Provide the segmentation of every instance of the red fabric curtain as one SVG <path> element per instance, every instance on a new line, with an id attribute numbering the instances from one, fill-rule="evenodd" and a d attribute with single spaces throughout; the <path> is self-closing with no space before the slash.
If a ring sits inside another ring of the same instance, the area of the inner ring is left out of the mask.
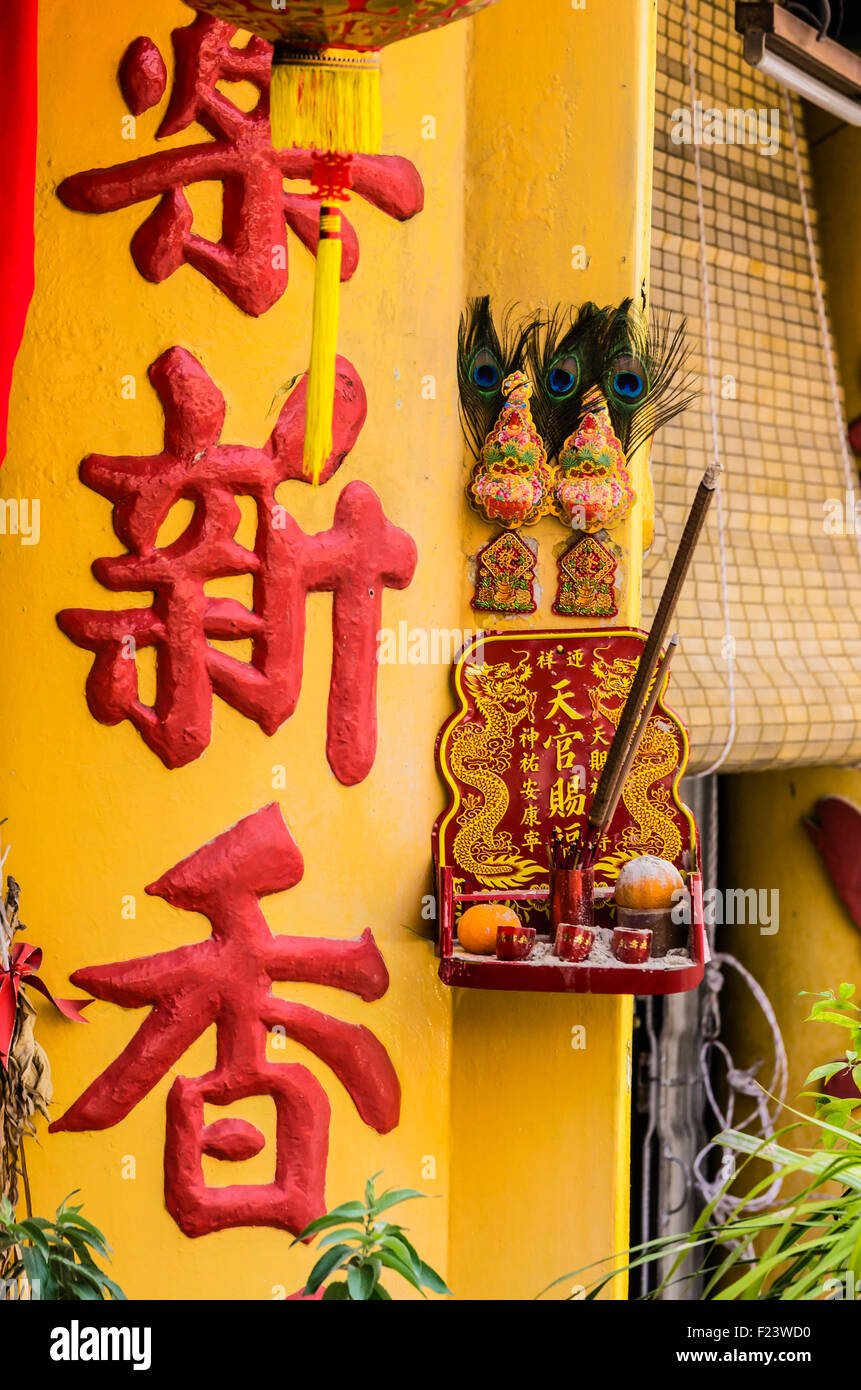
<path id="1" fill-rule="evenodd" d="M 4 244 L 0 261 L 0 463 L 5 458 L 9 395 L 13 368 L 23 332 L 34 283 L 34 241 L 33 218 L 37 113 L 37 0 L 0 0 L 0 49 L 4 56 L 4 70 L 0 90 L 0 168 L 2 172 L 2 201 L 0 241 Z"/>

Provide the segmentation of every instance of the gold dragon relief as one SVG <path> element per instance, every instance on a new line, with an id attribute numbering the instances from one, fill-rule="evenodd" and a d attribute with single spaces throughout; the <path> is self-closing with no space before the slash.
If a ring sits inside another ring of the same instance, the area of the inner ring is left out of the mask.
<path id="1" fill-rule="evenodd" d="M 474 789 L 462 797 L 452 849 L 453 860 L 460 870 L 487 887 L 506 889 L 522 887 L 548 870 L 522 854 L 509 832 L 499 828 L 509 808 L 509 791 L 505 780 L 515 746 L 515 730 L 525 720 L 533 720 L 536 695 L 528 686 L 533 671 L 526 654 L 516 666 L 508 662 L 463 666 L 463 686 L 482 719 L 462 723 L 451 735 L 450 770 L 462 785 Z"/>
<path id="2" fill-rule="evenodd" d="M 615 878 L 623 862 L 640 855 L 651 854 L 677 863 L 684 848 L 670 786 L 664 780 L 678 768 L 681 754 L 676 727 L 667 714 L 657 712 L 649 721 L 639 750 L 626 780 L 621 800 L 633 821 L 616 840 L 611 851 L 596 862 L 595 873 Z M 637 667 L 637 660 L 621 657 L 606 660 L 597 649 L 593 654 L 591 669 L 598 681 L 587 688 L 594 718 L 603 717 L 616 729 Z"/>
<path id="3" fill-rule="evenodd" d="M 506 661 L 461 664 L 457 677 L 463 705 L 443 746 L 442 760 L 455 795 L 449 861 L 463 878 L 484 889 L 502 891 L 542 886 L 549 870 L 527 852 L 537 843 L 540 831 L 525 835 L 518 831 L 518 818 L 524 807 L 538 816 L 529 826 L 556 823 L 561 812 L 553 803 L 553 757 L 547 753 L 541 772 L 534 762 L 533 803 L 517 806 L 527 788 L 526 781 L 518 787 L 520 743 L 535 743 L 535 720 L 541 673 L 534 669 L 542 650 L 512 651 Z M 628 775 L 621 800 L 630 821 L 608 845 L 595 867 L 600 879 L 613 882 L 624 861 L 648 852 L 679 863 L 686 844 L 684 808 L 675 801 L 672 781 L 685 755 L 684 733 L 673 717 L 659 706 L 649 722 L 640 750 Z M 613 646 L 594 649 L 588 659 L 592 678 L 579 687 L 594 729 L 615 730 L 637 667 L 637 658 L 613 654 Z M 543 738 L 556 706 L 541 709 L 542 749 L 558 742 L 558 733 Z M 585 717 L 571 710 L 577 720 Z"/>

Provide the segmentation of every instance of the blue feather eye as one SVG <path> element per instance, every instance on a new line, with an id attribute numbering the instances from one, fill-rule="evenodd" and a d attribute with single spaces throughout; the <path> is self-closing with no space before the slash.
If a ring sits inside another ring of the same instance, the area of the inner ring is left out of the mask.
<path id="1" fill-rule="evenodd" d="M 618 359 L 611 370 L 611 390 L 616 399 L 625 404 L 637 404 L 647 393 L 648 381 L 644 367 L 637 359 L 628 357 Z"/>
<path id="2" fill-rule="evenodd" d="M 635 400 L 642 395 L 645 389 L 645 382 L 639 374 L 632 372 L 619 372 L 614 377 L 613 384 L 614 390 L 622 399 Z"/>
<path id="3" fill-rule="evenodd" d="M 568 356 L 552 365 L 547 376 L 547 388 L 551 395 L 558 399 L 563 399 L 571 394 L 579 384 L 580 372 L 578 359 L 573 356 Z"/>
<path id="4" fill-rule="evenodd" d="M 501 372 L 498 364 L 492 353 L 487 350 L 481 350 L 476 356 L 473 362 L 471 375 L 474 383 L 480 391 L 493 391 L 499 386 L 501 379 Z"/>

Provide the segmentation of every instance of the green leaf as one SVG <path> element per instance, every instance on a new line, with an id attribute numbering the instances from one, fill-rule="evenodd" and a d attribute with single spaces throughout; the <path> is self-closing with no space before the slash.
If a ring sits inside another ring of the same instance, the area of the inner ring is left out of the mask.
<path id="1" fill-rule="evenodd" d="M 108 1253 L 109 1248 L 102 1232 L 94 1225 L 76 1212 L 70 1212 L 59 1218 L 57 1223 L 62 1225 L 67 1233 L 69 1227 L 73 1227 L 89 1236 L 91 1241 L 97 1248 L 101 1248 L 104 1253 Z"/>
<path id="2" fill-rule="evenodd" d="M 771 1140 L 764 1142 L 754 1136 L 737 1131 L 723 1131 L 714 1142 L 790 1169 L 823 1175 L 833 1162 L 832 1157 L 824 1153 L 797 1154 Z M 861 1168 L 854 1165 L 841 1169 L 841 1181 L 861 1193 Z M 830 1129 L 830 1125 L 820 1127 Z"/>
<path id="3" fill-rule="evenodd" d="M 391 1296 L 381 1284 L 377 1283 L 371 1295 L 371 1301 L 392 1301 Z"/>
<path id="4" fill-rule="evenodd" d="M 832 1076 L 842 1069 L 845 1064 L 841 1061 L 826 1064 L 816 1067 L 809 1073 L 805 1079 L 804 1084 L 807 1085 L 823 1078 L 827 1078 Z"/>
<path id="5" fill-rule="evenodd" d="M 109 1255 L 85 1232 L 69 1230 L 66 1235 L 66 1242 L 75 1252 L 79 1259 L 87 1263 L 95 1264 L 91 1249 L 107 1260 Z"/>
<path id="6" fill-rule="evenodd" d="M 816 1022 L 828 1022 L 844 1028 L 854 1029 L 857 1025 L 856 1019 L 852 1017 L 848 1017 L 845 1013 L 832 1010 L 817 1010 L 816 1015 Z"/>
<path id="7" fill-rule="evenodd" d="M 383 1193 L 371 1209 L 371 1215 L 375 1217 L 393 1206 L 414 1198 L 425 1198 L 427 1194 L 413 1189 L 405 1188 L 403 1189 L 390 1189 Z"/>
<path id="8" fill-rule="evenodd" d="M 419 1276 L 421 1284 L 435 1293 L 448 1296 L 453 1296 L 450 1290 L 441 1277 L 426 1262 L 421 1262 Z"/>
<path id="9" fill-rule="evenodd" d="M 345 1223 L 352 1223 L 363 1220 L 366 1214 L 364 1206 L 356 1201 L 346 1203 L 322 1216 L 311 1221 L 291 1242 L 291 1246 L 307 1239 L 320 1231 Z"/>
<path id="10" fill-rule="evenodd" d="M 331 1217 L 335 1216 L 348 1221 L 363 1220 L 366 1214 L 365 1208 L 361 1202 L 356 1200 L 345 1202 L 328 1212 L 327 1216 Z"/>
<path id="11" fill-rule="evenodd" d="M 37 1285 L 40 1300 L 54 1300 L 57 1296 L 57 1283 L 48 1263 L 37 1248 L 32 1245 L 25 1245 L 22 1250 L 22 1256 L 25 1273 L 31 1285 Z"/>
<path id="12" fill-rule="evenodd" d="M 87 1283 L 82 1283 L 79 1285 L 73 1286 L 75 1290 L 74 1295 L 75 1299 L 81 1301 L 103 1301 L 101 1292 Z"/>
<path id="13" fill-rule="evenodd" d="M 375 1180 L 382 1175 L 383 1170 L 380 1170 L 371 1176 L 368 1180 L 365 1187 L 365 1204 L 367 1208 L 371 1208 L 375 1200 Z"/>
<path id="14" fill-rule="evenodd" d="M 349 1299 L 348 1285 L 344 1282 L 338 1282 L 327 1286 L 322 1297 L 322 1301 L 341 1301 Z"/>
<path id="15" fill-rule="evenodd" d="M 353 1250 L 349 1246 L 342 1244 L 331 1248 L 320 1258 L 314 1266 L 306 1282 L 305 1291 L 309 1295 L 315 1293 L 326 1278 L 337 1268 L 353 1255 Z"/>
<path id="16" fill-rule="evenodd" d="M 44 1257 L 47 1258 L 49 1254 L 50 1246 L 39 1226 L 31 1220 L 25 1220 L 20 1223 L 18 1228 L 20 1233 L 29 1241 L 38 1248 Z"/>
<path id="17" fill-rule="evenodd" d="M 350 1298 L 354 1301 L 369 1301 L 376 1283 L 376 1276 L 373 1266 L 369 1263 L 364 1263 L 360 1265 L 350 1265 L 347 1272 L 347 1282 Z"/>
<path id="18" fill-rule="evenodd" d="M 415 1251 L 408 1242 L 397 1236 L 387 1234 L 380 1242 L 380 1248 L 392 1253 L 405 1264 L 410 1267 L 417 1278 L 420 1276 L 421 1262 Z"/>
<path id="19" fill-rule="evenodd" d="M 381 1264 L 391 1269 L 399 1274 L 416 1289 L 422 1292 L 420 1282 L 410 1266 L 389 1251 L 382 1251 L 379 1256 Z"/>
<path id="20" fill-rule="evenodd" d="M 363 1229 L 359 1228 L 353 1232 L 350 1227 L 340 1226 L 339 1228 L 325 1236 L 318 1242 L 318 1249 L 321 1250 L 335 1243 L 353 1241 L 358 1240 L 361 1244 L 364 1234 Z"/>
<path id="21" fill-rule="evenodd" d="M 56 1270 L 57 1265 L 71 1270 L 76 1281 L 84 1281 L 100 1289 L 102 1285 L 104 1276 L 95 1266 L 91 1268 L 77 1263 L 75 1260 L 59 1254 L 53 1254 L 51 1261 L 51 1270 Z"/>
<path id="22" fill-rule="evenodd" d="M 107 1277 L 103 1276 L 103 1285 L 110 1291 L 112 1298 L 116 1301 L 127 1301 L 127 1297 L 119 1285 Z"/>

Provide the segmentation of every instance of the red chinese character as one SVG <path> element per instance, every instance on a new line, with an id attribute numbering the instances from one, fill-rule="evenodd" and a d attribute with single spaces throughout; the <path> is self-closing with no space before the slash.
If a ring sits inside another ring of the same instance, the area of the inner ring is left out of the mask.
<path id="1" fill-rule="evenodd" d="M 388 990 L 388 973 L 370 930 L 353 940 L 273 935 L 259 905 L 260 896 L 288 890 L 302 879 L 303 860 L 274 803 L 243 820 L 189 856 L 145 890 L 181 909 L 202 913 L 212 923 L 212 935 L 205 941 L 145 958 L 75 971 L 72 979 L 96 997 L 133 1009 L 151 1005 L 152 1011 L 121 1054 L 50 1129 L 74 1131 L 103 1129 L 122 1121 L 209 1025 L 216 1026 L 216 1066 L 201 1078 L 177 1077 L 168 1095 L 166 1113 L 165 1204 L 184 1233 L 193 1237 L 231 1226 L 270 1225 L 296 1233 L 323 1211 L 330 1107 L 323 1087 L 302 1064 L 266 1061 L 268 1031 L 298 1041 L 328 1065 L 346 1088 L 362 1120 L 383 1134 L 395 1127 L 399 1119 L 400 1087 L 387 1050 L 368 1029 L 271 995 L 272 981 L 311 982 L 349 991 L 370 1002 Z M 265 1137 L 247 1121 L 232 1117 L 205 1124 L 204 1105 L 226 1106 L 251 1096 L 272 1096 L 276 1113 L 275 1179 L 272 1183 L 209 1188 L 203 1179 L 203 1155 L 240 1162 L 262 1151 Z"/>
<path id="2" fill-rule="evenodd" d="M 289 282 L 285 222 L 315 255 L 319 236 L 319 200 L 309 193 L 286 193 L 283 179 L 309 180 L 313 172 L 311 151 L 273 149 L 269 124 L 270 44 L 254 37 L 242 49 L 230 45 L 236 27 L 199 14 L 189 26 L 172 31 L 176 70 L 171 96 L 156 138 L 174 136 L 197 121 L 214 139 L 169 149 L 109 168 L 78 173 L 62 181 L 57 192 L 67 208 L 84 212 L 110 212 L 156 198 L 160 200 L 132 238 L 132 256 L 142 276 L 160 284 L 184 263 L 194 266 L 248 315 L 261 315 L 279 300 Z M 354 156 L 351 167 L 352 189 L 385 214 L 406 221 L 421 210 L 424 196 L 420 176 L 412 163 L 400 156 Z M 127 104 L 136 116 L 161 100 L 167 83 L 164 62 L 152 40 L 141 37 L 129 47 L 120 66 L 120 82 Z M 222 238 L 214 243 L 193 232 L 193 213 L 184 188 L 208 180 L 223 184 Z M 249 81 L 261 94 L 251 111 L 241 110 L 217 85 L 226 81 Z M 359 259 L 355 230 L 344 220 L 341 280 L 351 278 Z"/>
<path id="3" fill-rule="evenodd" d="M 211 737 L 212 691 L 272 735 L 293 714 L 301 688 L 307 593 L 332 592 L 333 652 L 327 724 L 327 759 L 338 780 L 349 786 L 364 779 L 372 767 L 376 749 L 377 636 L 381 623 L 383 588 L 406 588 L 416 565 L 416 547 L 408 534 L 388 521 L 372 488 L 354 481 L 339 494 L 331 529 L 307 536 L 274 497 L 277 484 L 301 479 L 306 383 L 304 376 L 283 406 L 269 442 L 261 449 L 219 443 L 226 410 L 223 396 L 190 351 L 173 346 L 148 370 L 165 412 L 165 447 L 158 456 L 89 456 L 81 466 L 82 481 L 113 503 L 113 528 L 129 553 L 94 561 L 93 572 L 106 589 L 154 593 L 153 605 L 118 611 L 67 609 L 58 614 L 59 627 L 78 645 L 96 654 L 87 681 L 87 702 L 94 718 L 109 725 L 128 719 L 168 768 L 185 765 L 203 753 Z M 365 390 L 350 363 L 338 358 L 333 451 L 321 478 L 330 478 L 356 440 L 365 416 Z M 207 595 L 206 584 L 217 577 L 252 575 L 254 600 L 250 609 L 233 599 Z M 140 701 L 135 651 L 148 646 L 156 647 L 156 700 L 152 708 Z M 156 544 L 160 527 L 179 499 L 192 500 L 195 512 L 182 535 L 166 547 Z M 250 551 L 233 539 L 241 518 L 237 495 L 253 498 L 257 516 L 256 546 Z M 251 640 L 252 658 L 247 663 L 212 646 L 211 641 Z"/>

